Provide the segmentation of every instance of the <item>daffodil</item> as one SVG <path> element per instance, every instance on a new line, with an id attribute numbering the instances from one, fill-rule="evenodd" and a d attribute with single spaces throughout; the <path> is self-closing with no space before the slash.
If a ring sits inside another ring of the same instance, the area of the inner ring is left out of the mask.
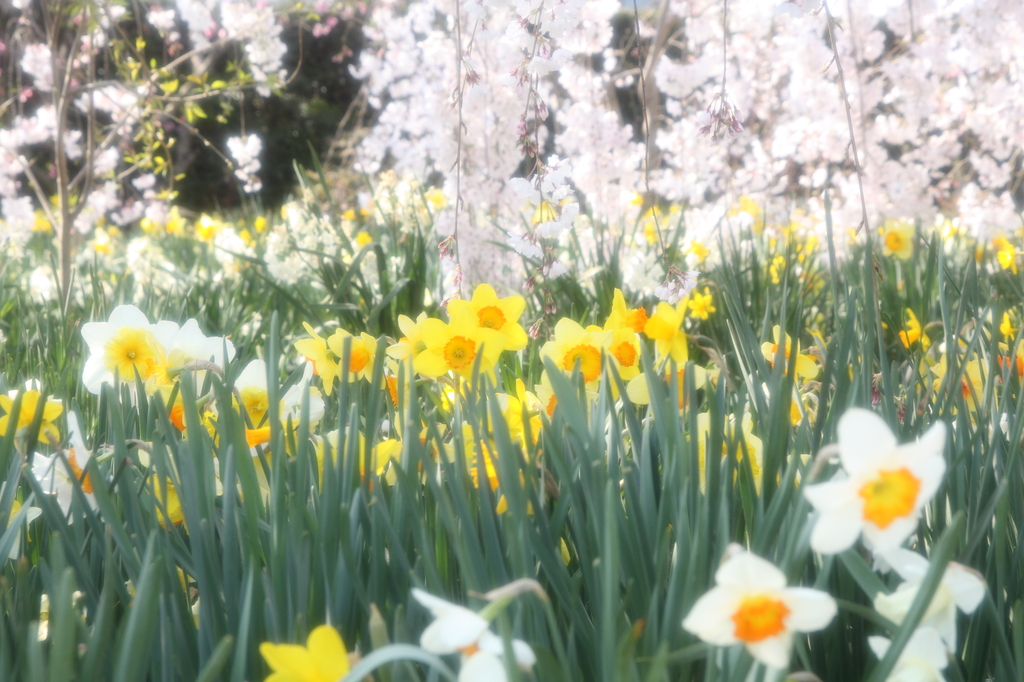
<path id="1" fill-rule="evenodd" d="M 1015 338 L 1018 330 L 1014 327 L 1009 311 L 1004 311 L 999 329 L 1003 337 L 1008 338 Z"/>
<path id="2" fill-rule="evenodd" d="M 370 460 L 376 476 L 383 476 L 389 485 L 393 485 L 397 479 L 397 473 L 393 468 L 389 468 L 389 464 L 401 455 L 402 447 L 402 441 L 395 439 L 386 439 L 377 442 L 372 449 Z M 341 436 L 341 430 L 336 430 L 329 433 L 316 443 L 316 454 L 318 463 L 319 479 L 323 481 L 325 454 L 329 447 L 333 461 L 337 461 L 339 453 L 339 444 L 342 443 Z M 364 434 L 359 431 L 357 455 L 361 480 L 366 478 L 366 464 L 363 454 L 366 448 L 366 442 Z M 346 441 L 349 436 L 346 432 Z"/>
<path id="3" fill-rule="evenodd" d="M 844 472 L 825 483 L 805 486 L 804 493 L 811 505 L 820 512 L 811 535 L 811 548 L 824 554 L 839 553 L 852 546 L 860 534 L 876 552 L 885 552 L 897 547 L 916 530 L 921 510 L 936 492 L 946 469 L 943 453 L 945 442 L 945 424 L 937 421 L 918 442 L 898 445 L 894 435 L 882 419 L 868 410 L 853 407 L 844 414 L 838 424 L 839 456 Z"/>
<path id="4" fill-rule="evenodd" d="M 468 378 L 472 376 L 476 359 L 480 356 L 480 372 L 484 374 L 491 373 L 504 347 L 504 338 L 500 332 L 490 328 L 479 326 L 479 320 L 468 308 L 455 308 L 448 323 L 430 317 L 419 324 L 425 350 L 416 356 L 413 363 L 414 370 L 429 377 L 438 377 L 449 372 Z"/>
<path id="5" fill-rule="evenodd" d="M 952 652 L 956 650 L 956 614 L 957 608 L 966 614 L 972 614 L 979 606 L 987 591 L 986 583 L 978 573 L 956 562 L 949 562 L 939 585 L 919 625 L 934 627 Z M 875 610 L 896 624 L 901 624 L 907 615 L 930 566 L 926 558 L 915 552 L 900 547 L 878 555 L 886 564 L 895 570 L 904 580 L 892 594 L 879 593 L 874 600 Z"/>
<path id="6" fill-rule="evenodd" d="M 84 474 L 84 470 L 92 454 L 85 446 L 77 415 L 70 410 L 67 415 L 69 438 L 71 447 L 63 452 L 63 458 L 58 454 L 48 457 L 35 453 L 32 458 L 32 473 L 45 493 L 54 495 L 65 516 L 70 512 L 75 483 L 79 483 L 86 500 L 93 509 L 97 506 L 93 494 L 93 483 L 89 475 Z"/>
<path id="7" fill-rule="evenodd" d="M 741 642 L 757 661 L 774 668 L 787 668 L 790 657 L 793 633 L 805 633 L 824 629 L 838 613 L 836 601 L 825 592 L 804 587 L 788 587 L 785 574 L 768 561 L 744 550 L 739 550 L 719 567 L 715 575 L 716 586 L 699 598 L 683 622 L 683 627 L 707 643 L 718 646 L 730 646 Z"/>
<path id="8" fill-rule="evenodd" d="M 170 478 L 153 473 L 149 477 L 148 481 L 151 492 L 158 503 L 157 508 L 161 525 L 168 528 L 173 525 L 178 525 L 184 521 L 184 516 L 180 500 L 175 487 Z"/>
<path id="9" fill-rule="evenodd" d="M 306 646 L 265 642 L 260 645 L 259 651 L 273 672 L 266 678 L 265 682 L 337 682 L 349 672 L 349 658 L 345 645 L 339 633 L 330 625 L 321 625 L 309 633 Z"/>
<path id="10" fill-rule="evenodd" d="M 166 366 L 166 349 L 171 346 L 179 330 L 179 325 L 166 320 L 151 325 L 146 315 L 133 305 L 122 305 L 114 308 L 106 322 L 91 322 L 83 325 L 81 333 L 89 348 L 90 354 L 83 371 L 83 383 L 90 392 L 98 395 L 104 383 L 112 383 L 116 374 L 122 382 L 134 384 L 136 374 L 146 381 L 160 366 Z"/>
<path id="11" fill-rule="evenodd" d="M 978 409 L 979 403 L 984 397 L 984 381 L 982 376 L 980 362 L 976 360 L 971 360 L 961 367 L 961 374 L 959 390 L 969 409 L 973 411 Z M 945 383 L 948 369 L 946 354 L 943 354 L 937 364 L 930 369 L 936 377 L 933 383 L 933 390 L 937 393 L 942 390 Z"/>
<path id="12" fill-rule="evenodd" d="M 333 390 L 334 379 L 339 375 L 339 364 L 332 356 L 327 340 L 319 336 L 309 324 L 304 322 L 303 326 L 312 338 L 298 340 L 294 344 L 296 350 L 304 356 L 313 366 L 315 374 L 321 376 L 325 395 L 330 396 Z"/>
<path id="13" fill-rule="evenodd" d="M 881 230 L 883 247 L 882 251 L 885 256 L 895 256 L 902 260 L 909 260 L 913 253 L 913 240 L 915 228 L 913 224 L 904 220 L 898 221 L 888 221 Z"/>
<path id="14" fill-rule="evenodd" d="M 632 403 L 636 405 L 648 405 L 651 401 L 646 373 L 641 373 L 629 381 L 626 390 L 627 395 Z M 676 377 L 678 388 L 678 407 L 681 411 L 685 406 L 685 391 L 686 365 L 676 369 Z M 698 390 L 704 387 L 708 379 L 708 373 L 703 367 L 693 366 L 694 387 Z M 664 373 L 665 380 L 670 383 L 672 379 L 672 370 L 666 369 Z"/>
<path id="15" fill-rule="evenodd" d="M 298 429 L 300 423 L 302 404 L 305 395 L 308 394 L 308 403 L 309 407 L 308 422 L 310 427 L 315 426 L 323 416 L 325 411 L 325 405 L 319 391 L 310 384 L 313 375 L 312 362 L 307 362 L 301 380 L 287 390 L 279 403 L 279 417 L 282 426 L 288 429 Z M 269 424 L 253 429 L 247 429 L 246 434 L 248 444 L 251 448 L 269 442 L 271 438 L 271 428 Z"/>
<path id="16" fill-rule="evenodd" d="M 562 370 L 567 373 L 573 372 L 577 364 L 589 391 L 596 389 L 603 365 L 604 352 L 612 341 L 614 335 L 613 331 L 603 331 L 596 327 L 585 329 L 576 322 L 568 318 L 562 318 L 555 324 L 554 339 L 545 343 L 540 352 L 542 357 L 548 357 Z"/>
<path id="17" fill-rule="evenodd" d="M 420 604 L 429 610 L 435 619 L 423 632 L 420 639 L 420 646 L 428 652 L 442 655 L 462 653 L 462 660 L 458 682 L 505 682 L 507 675 L 501 658 L 504 654 L 504 644 L 501 638 L 490 631 L 488 621 L 477 613 L 465 607 L 448 602 L 415 587 L 411 594 Z M 518 666 L 526 671 L 536 664 L 536 657 L 528 644 L 515 638 L 512 642 L 513 655 Z"/>
<path id="18" fill-rule="evenodd" d="M 192 361 L 207 361 L 222 368 L 235 357 L 235 346 L 228 340 L 222 337 L 208 337 L 204 335 L 195 319 L 189 319 L 179 328 L 164 349 L 164 354 L 157 357 L 149 367 L 148 384 L 172 384 L 181 368 Z M 195 385 L 201 387 L 205 376 L 205 371 L 197 371 Z"/>
<path id="19" fill-rule="evenodd" d="M 922 332 L 922 328 L 913 310 L 906 308 L 907 321 L 905 330 L 899 332 L 899 337 L 904 346 L 909 349 L 913 343 L 920 341 L 922 350 L 927 350 L 930 345 L 930 340 L 927 335 Z"/>
<path id="20" fill-rule="evenodd" d="M 14 418 L 16 434 L 20 437 L 25 437 L 34 419 L 41 396 L 40 392 L 36 390 L 26 390 L 21 392 L 21 402 L 19 412 Z M 57 400 L 47 400 L 44 406 L 37 439 L 56 444 L 60 439 L 60 432 L 53 423 L 63 411 L 63 405 Z M 0 437 L 7 434 L 13 414 L 13 405 L 19 391 L 12 391 L 5 395 L 0 395 L 0 408 L 5 413 L 0 419 Z"/>
<path id="21" fill-rule="evenodd" d="M 377 348 L 377 340 L 369 334 L 364 331 L 357 336 L 339 328 L 332 336 L 327 339 L 327 344 L 336 357 L 340 359 L 344 357 L 345 340 L 351 338 L 351 344 L 349 358 L 349 375 L 362 378 L 371 382 L 374 365 L 374 359 Z"/>
<path id="22" fill-rule="evenodd" d="M 643 306 L 633 309 L 627 308 L 622 291 L 616 287 L 613 296 L 612 310 L 604 325 L 604 330 L 615 330 L 625 327 L 631 329 L 638 334 L 643 332 L 648 319 L 647 311 Z"/>
<path id="23" fill-rule="evenodd" d="M 801 355 L 799 341 L 795 345 L 790 336 L 785 333 L 785 344 L 783 352 L 787 365 L 794 357 L 796 365 L 795 370 L 797 377 L 810 379 L 816 377 L 820 369 L 813 358 L 808 355 Z M 762 344 L 762 354 L 773 368 L 779 348 L 781 330 L 777 324 L 773 328 L 773 336 L 774 342 L 766 342 Z"/>
<path id="24" fill-rule="evenodd" d="M 415 321 L 404 315 L 398 315 L 398 325 L 404 335 L 398 342 L 390 346 L 386 350 L 387 355 L 398 360 L 408 360 L 412 362 L 426 347 L 422 332 L 422 325 L 427 318 L 426 313 L 421 313 Z"/>
<path id="25" fill-rule="evenodd" d="M 687 337 L 682 328 L 687 309 L 687 299 L 683 298 L 674 306 L 664 302 L 659 302 L 655 312 L 645 323 L 644 332 L 648 338 L 654 340 L 657 353 L 659 359 L 672 358 L 678 366 L 686 363 L 688 359 Z"/>
<path id="26" fill-rule="evenodd" d="M 612 330 L 612 337 L 609 343 L 608 350 L 609 354 L 615 359 L 619 374 L 623 381 L 630 381 L 640 373 L 640 366 L 641 348 L 639 338 L 633 328 L 626 326 Z"/>
<path id="27" fill-rule="evenodd" d="M 712 305 L 712 296 L 709 289 L 705 288 L 703 296 L 700 292 L 693 292 L 688 305 L 691 317 L 703 320 L 707 320 L 710 313 L 716 312 L 716 308 Z"/>
<path id="28" fill-rule="evenodd" d="M 512 440 L 522 443 L 524 452 L 528 452 L 526 434 L 526 421 L 524 421 L 524 407 L 527 413 L 531 437 L 531 443 L 536 443 L 542 426 L 541 420 L 538 413 L 543 409 L 541 402 L 537 396 L 525 389 L 525 385 L 521 379 L 516 379 L 517 392 L 515 396 L 504 394 L 496 394 Z"/>
<path id="29" fill-rule="evenodd" d="M 996 238 L 995 243 L 998 249 L 997 254 L 997 260 L 1000 266 L 1004 270 L 1010 270 L 1014 275 L 1018 274 L 1017 261 L 1018 252 L 1014 245 L 1004 238 Z"/>
<path id="30" fill-rule="evenodd" d="M 269 395 L 267 387 L 267 374 L 265 361 L 258 359 L 254 359 L 248 363 L 235 380 L 235 388 L 242 401 L 242 406 L 245 410 L 253 427 L 260 427 L 269 408 Z"/>
<path id="31" fill-rule="evenodd" d="M 525 309 L 525 299 L 520 296 L 511 296 L 499 299 L 494 289 L 489 284 L 480 284 L 475 290 L 470 301 L 457 299 L 450 301 L 448 308 L 451 316 L 460 315 L 463 310 L 476 317 L 478 326 L 500 332 L 504 338 L 503 350 L 517 351 L 526 347 L 529 338 L 518 321 Z"/>
<path id="32" fill-rule="evenodd" d="M 941 637 L 935 629 L 930 627 L 918 627 L 911 636 L 898 657 L 894 667 L 886 679 L 886 682 L 945 682 L 941 671 L 947 667 L 949 655 Z M 891 643 L 889 639 L 879 636 L 869 636 L 868 645 L 879 659 L 884 657 Z"/>
<path id="33" fill-rule="evenodd" d="M 742 461 L 745 452 L 750 458 L 750 466 L 756 487 L 759 493 L 763 480 L 763 441 L 753 434 L 753 422 L 749 413 L 745 412 L 739 422 L 740 429 L 738 431 L 735 416 L 730 416 L 725 425 L 725 432 L 722 444 L 721 458 L 726 458 L 730 448 L 730 441 L 735 441 L 736 461 Z M 704 492 L 706 488 L 706 448 L 711 425 L 709 413 L 697 414 L 697 435 L 700 490 Z"/>

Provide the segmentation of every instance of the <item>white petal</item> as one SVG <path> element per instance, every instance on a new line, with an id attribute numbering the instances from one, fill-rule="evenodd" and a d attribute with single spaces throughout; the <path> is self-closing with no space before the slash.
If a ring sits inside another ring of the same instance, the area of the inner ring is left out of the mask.
<path id="1" fill-rule="evenodd" d="M 92 354 L 87 360 L 83 372 L 82 380 L 83 384 L 89 392 L 99 396 L 103 382 L 113 383 L 113 378 L 111 374 L 105 366 L 102 354 Z"/>
<path id="2" fill-rule="evenodd" d="M 845 413 L 840 420 L 838 427 L 840 458 L 845 470 L 853 477 L 862 471 L 874 469 L 877 462 L 885 458 L 897 445 L 897 439 L 884 420 L 873 412 L 859 408 L 852 408 Z"/>
<path id="3" fill-rule="evenodd" d="M 868 642 L 869 646 L 876 656 L 879 659 L 883 658 L 888 649 L 891 644 L 891 640 L 880 636 L 868 636 Z"/>
<path id="4" fill-rule="evenodd" d="M 862 517 L 863 507 L 859 501 L 852 501 L 844 507 L 834 510 L 821 512 L 814 526 L 810 540 L 812 549 L 822 554 L 835 554 L 851 548 L 865 527 Z"/>
<path id="5" fill-rule="evenodd" d="M 791 587 L 784 590 L 782 594 L 782 601 L 790 611 L 785 623 L 787 630 L 802 632 L 813 632 L 825 628 L 833 619 L 837 612 L 837 605 L 834 599 L 828 594 L 822 591 L 803 587 Z"/>
<path id="6" fill-rule="evenodd" d="M 102 351 L 107 342 L 116 334 L 118 328 L 106 322 L 93 322 L 83 324 L 81 332 L 83 339 L 89 347 L 92 352 Z"/>
<path id="7" fill-rule="evenodd" d="M 854 502 L 860 503 L 853 482 L 848 478 L 841 474 L 827 482 L 805 486 L 804 495 L 813 507 L 824 512 L 829 511 L 835 511 L 846 507 Z"/>
<path id="8" fill-rule="evenodd" d="M 159 321 L 158 323 L 149 326 L 149 330 L 163 347 L 166 350 L 172 347 L 175 338 L 179 331 L 179 327 L 176 322 L 166 321 Z"/>
<path id="9" fill-rule="evenodd" d="M 504 682 L 508 679 L 504 666 L 500 659 L 493 654 L 485 651 L 481 651 L 463 661 L 457 682 Z"/>
<path id="10" fill-rule="evenodd" d="M 891 621 L 898 625 L 902 623 L 918 591 L 918 586 L 903 583 L 892 594 L 878 593 L 875 598 L 873 605 L 876 611 Z"/>
<path id="11" fill-rule="evenodd" d="M 267 390 L 267 378 L 266 365 L 264 361 L 259 359 L 254 359 L 248 363 L 236 379 L 235 385 L 240 391 L 248 387 L 252 387 Z"/>
<path id="12" fill-rule="evenodd" d="M 745 591 L 768 590 L 780 590 L 786 587 L 787 582 L 785 574 L 770 562 L 749 552 L 743 551 L 733 556 L 720 566 L 716 572 L 715 577 L 716 584 Z"/>
<path id="13" fill-rule="evenodd" d="M 511 642 L 514 657 L 518 666 L 522 669 L 529 670 L 536 664 L 536 657 L 531 647 L 524 641 L 514 638 Z M 504 644 L 502 638 L 487 630 L 480 638 L 476 645 L 482 650 L 500 657 L 504 656 Z"/>
<path id="14" fill-rule="evenodd" d="M 865 522 L 863 531 L 865 542 L 876 552 L 885 552 L 897 548 L 917 530 L 919 513 L 915 511 L 911 516 L 895 518 L 885 529 L 880 529 L 873 523 L 869 521 Z"/>
<path id="15" fill-rule="evenodd" d="M 971 614 L 977 609 L 986 594 L 987 586 L 982 577 L 971 569 L 955 562 L 949 562 L 943 578 L 943 584 L 950 592 L 958 608 L 966 614 Z"/>
<path id="16" fill-rule="evenodd" d="M 683 621 L 683 627 L 707 643 L 722 646 L 728 646 L 738 641 L 735 635 L 735 624 L 731 618 L 738 608 L 742 600 L 742 595 L 733 589 L 725 587 L 716 587 L 699 598 Z"/>
<path id="17" fill-rule="evenodd" d="M 792 646 L 792 637 L 789 632 L 784 631 L 778 635 L 756 642 L 746 644 L 746 648 L 755 659 L 768 667 L 777 668 L 787 668 Z"/>
<path id="18" fill-rule="evenodd" d="M 120 305 L 113 309 L 108 319 L 108 322 L 115 332 L 122 327 L 130 327 L 145 328 L 150 326 L 149 318 L 139 309 L 132 305 Z"/>
<path id="19" fill-rule="evenodd" d="M 913 658 L 918 659 L 928 664 L 937 670 L 944 670 L 948 664 L 947 651 L 939 634 L 935 629 L 928 627 L 919 627 L 912 635 L 900 656 L 900 661 Z"/>
<path id="20" fill-rule="evenodd" d="M 914 583 L 921 583 L 930 565 L 929 560 L 917 553 L 905 548 L 895 548 L 884 552 L 877 553 L 903 580 Z"/>

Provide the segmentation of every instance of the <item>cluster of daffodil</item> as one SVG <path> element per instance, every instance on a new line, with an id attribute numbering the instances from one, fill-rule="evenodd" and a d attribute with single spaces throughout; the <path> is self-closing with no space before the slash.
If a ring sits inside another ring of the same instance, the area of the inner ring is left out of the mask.
<path id="1" fill-rule="evenodd" d="M 804 494 L 816 511 L 810 538 L 811 549 L 824 555 L 842 553 L 861 539 L 865 547 L 874 553 L 878 570 L 894 570 L 904 580 L 894 592 L 873 594 L 875 610 L 897 626 L 906 618 L 930 565 L 926 556 L 901 546 L 916 532 L 923 508 L 936 493 L 945 472 L 945 426 L 939 421 L 917 442 L 900 445 L 883 420 L 869 411 L 855 408 L 847 412 L 839 422 L 839 441 L 836 447 L 823 450 L 822 458 L 836 452 L 842 469 L 830 481 L 805 486 Z M 717 586 L 698 600 L 682 625 L 706 642 L 722 647 L 742 643 L 756 660 L 772 668 L 787 668 L 794 634 L 824 629 L 838 612 L 835 600 L 824 591 L 788 586 L 785 574 L 768 561 L 736 546 L 727 555 L 714 577 Z M 888 680 L 941 680 L 950 655 L 957 651 L 956 612 L 974 613 L 988 590 L 979 573 L 951 561 L 919 625 L 901 653 Z M 891 643 L 885 637 L 871 636 L 868 644 L 881 659 Z"/>
<path id="2" fill-rule="evenodd" d="M 420 648 L 431 655 L 460 655 L 458 682 L 504 682 L 508 679 L 503 658 L 505 654 L 505 641 L 490 630 L 490 622 L 517 596 L 529 592 L 546 601 L 547 595 L 535 580 L 524 578 L 480 596 L 489 602 L 480 612 L 447 601 L 418 588 L 411 590 L 412 597 L 435 618 L 424 630 L 420 639 Z M 345 677 L 360 660 L 358 652 L 348 652 L 340 633 L 330 625 L 320 625 L 310 632 L 306 646 L 265 642 L 259 648 L 271 672 L 264 682 L 336 682 Z M 536 665 L 536 657 L 530 645 L 521 640 L 511 639 L 510 646 L 515 665 L 526 673 Z"/>

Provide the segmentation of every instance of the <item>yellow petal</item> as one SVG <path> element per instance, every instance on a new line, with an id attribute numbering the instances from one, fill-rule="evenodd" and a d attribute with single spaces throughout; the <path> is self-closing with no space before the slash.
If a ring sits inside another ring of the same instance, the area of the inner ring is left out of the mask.
<path id="1" fill-rule="evenodd" d="M 309 653 L 322 675 L 322 679 L 336 681 L 349 672 L 348 655 L 344 643 L 340 635 L 332 626 L 323 625 L 314 629 L 309 636 L 307 642 Z"/>

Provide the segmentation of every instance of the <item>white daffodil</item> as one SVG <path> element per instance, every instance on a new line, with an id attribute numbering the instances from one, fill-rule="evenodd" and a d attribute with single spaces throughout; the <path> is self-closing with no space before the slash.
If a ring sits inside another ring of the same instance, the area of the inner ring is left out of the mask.
<path id="1" fill-rule="evenodd" d="M 32 472 L 44 492 L 55 495 L 62 512 L 67 516 L 70 510 L 75 481 L 79 481 L 88 503 L 94 510 L 97 506 L 93 492 L 93 484 L 89 475 L 83 476 L 85 467 L 92 454 L 85 446 L 77 416 L 74 412 L 69 411 L 67 415 L 69 436 L 71 447 L 63 453 L 67 464 L 57 455 L 48 457 L 35 453 L 32 460 Z"/>
<path id="2" fill-rule="evenodd" d="M 881 418 L 870 411 L 854 408 L 844 414 L 838 425 L 839 455 L 844 471 L 828 482 L 807 486 L 804 491 L 808 500 L 820 513 L 811 535 L 811 547 L 822 554 L 834 554 L 850 548 L 861 534 L 874 551 L 884 552 L 898 547 L 916 530 L 921 509 L 935 494 L 946 468 L 943 452 L 945 441 L 945 425 L 939 421 L 917 442 L 898 445 L 895 436 Z"/>
<path id="3" fill-rule="evenodd" d="M 956 608 L 969 615 L 978 608 L 986 593 L 986 582 L 973 570 L 955 562 L 950 561 L 920 625 L 935 628 L 951 651 L 956 649 Z M 874 606 L 878 612 L 896 624 L 902 624 L 916 596 L 929 567 L 928 560 L 913 551 L 898 548 L 880 555 L 881 559 L 895 570 L 905 581 L 890 595 L 880 593 L 875 597 Z"/>
<path id="4" fill-rule="evenodd" d="M 941 672 L 948 665 L 948 655 L 941 636 L 933 627 L 920 627 L 911 636 L 885 682 L 946 682 Z M 883 658 L 891 643 L 889 639 L 878 636 L 870 636 L 868 640 L 869 646 L 878 658 Z"/>
<path id="5" fill-rule="evenodd" d="M 472 610 L 446 601 L 414 587 L 411 595 L 432 613 L 436 619 L 422 633 L 420 644 L 425 651 L 442 655 L 461 653 L 463 657 L 458 682 L 477 682 L 484 680 L 491 682 L 504 682 L 507 678 L 505 667 L 501 660 L 504 650 L 502 639 L 490 631 L 488 621 Z M 537 661 L 530 646 L 521 640 L 512 640 L 513 654 L 519 667 L 525 670 L 530 670 Z"/>
<path id="6" fill-rule="evenodd" d="M 709 644 L 725 647 L 742 642 L 757 661 L 774 668 L 786 668 L 789 662 L 793 632 L 810 632 L 824 629 L 838 612 L 835 600 L 825 592 L 808 588 L 788 587 L 785 575 L 772 563 L 741 549 L 719 567 L 715 575 L 716 587 L 699 598 L 683 622 L 684 628 Z"/>
<path id="7" fill-rule="evenodd" d="M 136 371 L 143 380 L 147 379 L 166 362 L 166 351 L 173 342 L 179 330 L 179 325 L 166 320 L 151 325 L 145 314 L 133 305 L 122 305 L 114 308 L 106 322 L 92 322 L 84 324 L 81 333 L 89 348 L 90 354 L 83 371 L 83 384 L 92 394 L 99 394 L 103 383 L 113 383 L 115 371 L 120 381 L 134 383 Z"/>

